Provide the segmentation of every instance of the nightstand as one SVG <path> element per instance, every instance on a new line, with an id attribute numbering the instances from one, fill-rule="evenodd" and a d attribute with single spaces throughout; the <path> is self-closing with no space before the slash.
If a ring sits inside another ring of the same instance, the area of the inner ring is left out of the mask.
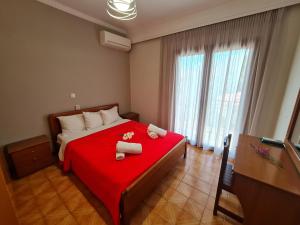
<path id="1" fill-rule="evenodd" d="M 53 158 L 49 141 L 46 135 L 42 135 L 14 143 L 5 146 L 5 154 L 11 174 L 13 178 L 19 178 L 28 175 L 37 171 L 52 164 L 53 162 Z"/>
<path id="2" fill-rule="evenodd" d="M 130 112 L 122 114 L 120 116 L 125 119 L 133 120 L 139 122 L 139 114 L 134 112 Z"/>

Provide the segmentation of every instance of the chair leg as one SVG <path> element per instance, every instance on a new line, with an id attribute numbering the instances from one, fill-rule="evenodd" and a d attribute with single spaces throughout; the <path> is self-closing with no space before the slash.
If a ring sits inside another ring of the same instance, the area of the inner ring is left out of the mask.
<path id="1" fill-rule="evenodd" d="M 222 188 L 221 190 L 218 186 L 217 191 L 214 205 L 213 214 L 214 215 L 216 216 L 217 214 L 217 207 L 219 203 L 219 200 L 222 192 Z"/>

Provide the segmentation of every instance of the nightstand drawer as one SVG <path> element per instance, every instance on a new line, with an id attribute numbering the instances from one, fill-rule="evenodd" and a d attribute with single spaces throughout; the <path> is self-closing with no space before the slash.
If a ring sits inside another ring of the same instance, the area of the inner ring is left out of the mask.
<path id="1" fill-rule="evenodd" d="M 25 162 L 30 161 L 34 160 L 33 159 L 38 157 L 39 153 L 39 151 L 44 151 L 43 148 L 47 148 L 47 144 L 42 144 L 35 146 L 22 150 L 12 153 L 11 156 L 13 160 L 16 164 Z"/>

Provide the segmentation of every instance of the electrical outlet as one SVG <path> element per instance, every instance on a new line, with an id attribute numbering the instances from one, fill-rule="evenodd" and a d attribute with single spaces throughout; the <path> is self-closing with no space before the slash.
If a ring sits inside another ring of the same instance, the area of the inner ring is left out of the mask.
<path id="1" fill-rule="evenodd" d="M 80 108 L 80 105 L 77 104 L 74 106 L 75 110 L 80 110 L 81 106 Z"/>

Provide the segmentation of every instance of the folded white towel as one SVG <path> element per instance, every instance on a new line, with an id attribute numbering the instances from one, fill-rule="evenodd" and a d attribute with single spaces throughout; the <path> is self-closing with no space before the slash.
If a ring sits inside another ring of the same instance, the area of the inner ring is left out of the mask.
<path id="1" fill-rule="evenodd" d="M 120 153 L 125 153 L 138 154 L 142 153 L 142 145 L 138 143 L 130 143 L 126 142 L 118 141 L 116 147 L 116 151 Z"/>
<path id="2" fill-rule="evenodd" d="M 160 137 L 166 136 L 167 132 L 167 131 L 152 124 L 149 124 L 148 129 L 148 131 L 151 131 L 156 133 L 160 136 L 162 136 Z"/>
<path id="3" fill-rule="evenodd" d="M 123 160 L 125 157 L 125 153 L 117 152 L 116 153 L 116 160 Z"/>
<path id="4" fill-rule="evenodd" d="M 147 131 L 149 137 L 153 139 L 157 139 L 158 138 L 158 134 L 152 131 L 147 130 L 149 131 Z"/>

